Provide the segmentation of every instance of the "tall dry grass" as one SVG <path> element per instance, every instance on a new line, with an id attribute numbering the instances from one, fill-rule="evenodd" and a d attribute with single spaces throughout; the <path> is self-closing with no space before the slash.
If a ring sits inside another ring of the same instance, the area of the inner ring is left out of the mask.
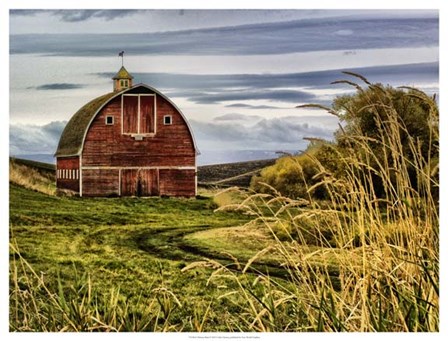
<path id="1" fill-rule="evenodd" d="M 310 196 L 297 200 L 284 197 L 271 187 L 271 194 L 247 194 L 245 201 L 233 207 L 257 216 L 252 223 L 268 228 L 274 239 L 275 251 L 283 257 L 282 265 L 289 273 L 289 281 L 276 280 L 262 273 L 252 283 L 249 276 L 235 274 L 220 266 L 210 280 L 229 279 L 237 283 L 239 290 L 227 294 L 244 298 L 247 304 L 238 306 L 245 311 L 228 322 L 234 330 L 275 331 L 390 331 L 439 331 L 439 258 L 438 149 L 422 150 L 422 142 L 410 135 L 395 109 L 387 102 L 371 102 L 370 107 L 374 114 L 379 133 L 376 138 L 368 137 L 358 130 L 342 136 L 351 150 L 346 154 L 334 149 L 344 166 L 345 174 L 341 177 L 334 174 L 316 159 L 310 156 L 320 171 L 318 184 L 307 186 L 305 175 L 303 180 L 309 194 L 316 186 L 325 186 L 331 199 L 324 203 L 315 200 Z M 425 102 L 429 108 L 430 147 L 438 140 L 438 109 L 433 99 L 414 89 L 409 95 Z M 373 187 L 374 179 L 381 179 L 385 192 L 379 197 Z M 246 270 L 255 259 L 264 255 L 262 251 L 246 265 Z M 319 247 L 311 255 L 307 246 L 312 246 Z M 409 149 L 411 153 L 406 154 L 403 149 Z M 387 113 L 385 118 L 380 111 Z"/>
<path id="2" fill-rule="evenodd" d="M 31 167 L 21 164 L 15 162 L 11 159 L 10 164 L 9 173 L 9 180 L 10 182 L 24 187 L 29 189 L 50 195 L 55 195 L 56 191 L 55 180 L 49 177 L 42 174 L 37 170 Z"/>

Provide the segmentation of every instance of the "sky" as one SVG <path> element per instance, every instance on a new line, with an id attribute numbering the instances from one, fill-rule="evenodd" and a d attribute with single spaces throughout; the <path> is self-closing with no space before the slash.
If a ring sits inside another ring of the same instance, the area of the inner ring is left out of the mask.
<path id="1" fill-rule="evenodd" d="M 77 110 L 91 99 L 111 91 L 112 77 L 122 65 L 117 52 L 125 50 L 124 64 L 136 83 L 145 83 L 160 90 L 175 102 L 189 120 L 201 154 L 197 163 L 203 164 L 272 157 L 276 151 L 298 152 L 306 148 L 305 136 L 331 140 L 338 125 L 336 118 L 322 111 L 296 108 L 299 104 L 312 103 L 330 105 L 335 96 L 353 93 L 353 88 L 343 85 L 332 85 L 333 80 L 346 79 L 354 80 L 341 71 L 351 71 L 361 74 L 371 81 L 398 86 L 415 86 L 431 94 L 439 93 L 439 15 L 438 10 L 208 10 L 11 10 L 9 14 L 10 92 L 10 155 L 53 154 L 65 124 Z"/>

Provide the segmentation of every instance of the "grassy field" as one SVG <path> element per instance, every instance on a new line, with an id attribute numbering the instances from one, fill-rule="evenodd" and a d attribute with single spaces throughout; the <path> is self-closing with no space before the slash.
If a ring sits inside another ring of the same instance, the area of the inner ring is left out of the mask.
<path id="1" fill-rule="evenodd" d="M 344 150 L 328 145 L 329 151 L 337 156 L 342 172 L 326 166 L 316 158 L 307 156 L 319 172 L 318 183 L 300 182 L 306 197 L 286 197 L 271 185 L 264 194 L 235 189 L 218 194 L 211 189 L 203 190 L 198 198 L 121 198 L 95 199 L 56 197 L 51 190 L 52 178 L 13 164 L 10 169 L 10 331 L 276 331 L 439 332 L 439 187 L 438 108 L 433 98 L 414 90 L 402 96 L 419 102 L 427 115 L 428 144 L 415 139 L 395 110 L 387 91 L 377 86 L 369 86 L 369 96 L 361 89 L 357 89 L 367 103 L 376 123 L 376 136 L 367 136 L 357 128 L 342 135 Z M 316 186 L 325 186 L 329 199 L 319 201 L 311 195 Z M 298 162 L 293 164 L 297 177 L 306 180 L 306 169 Z"/>
<path id="2" fill-rule="evenodd" d="M 206 285 L 210 271 L 198 270 L 187 272 L 181 271 L 188 263 L 202 259 L 205 255 L 179 246 L 185 234 L 224 227 L 241 225 L 249 219 L 244 215 L 228 212 L 213 212 L 216 205 L 211 198 L 193 199 L 163 199 L 159 198 L 143 199 L 87 199 L 56 197 L 37 192 L 12 184 L 10 188 L 10 230 L 12 245 L 29 264 L 52 292 L 58 292 L 60 285 L 70 296 L 73 285 L 83 276 L 88 276 L 94 290 L 103 295 L 119 289 L 121 299 L 132 302 L 142 295 L 150 296 L 156 288 L 168 288 L 181 304 L 182 308 L 177 308 L 170 324 L 193 330 L 194 326 L 183 320 L 195 315 L 195 311 L 205 309 L 215 295 L 216 288 Z M 41 279 L 21 273 L 14 284 L 14 275 L 11 279 L 11 286 L 17 285 L 23 290 Z M 34 325 L 23 326 L 24 321 L 16 315 L 17 321 L 13 315 L 10 322 L 12 330 L 45 327 Z M 11 255 L 12 273 L 20 272 L 18 253 Z M 213 326 L 213 320 L 209 320 L 210 328 L 219 330 L 223 326 Z"/>
<path id="3" fill-rule="evenodd" d="M 257 283 L 261 273 L 288 287 L 288 271 L 281 267 L 282 255 L 271 246 L 274 241 L 269 231 L 256 224 L 246 224 L 254 218 L 234 210 L 215 210 L 220 206 L 225 206 L 240 201 L 243 196 L 230 193 L 217 194 L 212 190 L 202 190 L 198 199 L 172 198 L 94 198 L 59 197 L 41 192 L 10 182 L 10 236 L 11 244 L 10 267 L 10 329 L 20 331 L 51 330 L 190 331 L 216 331 L 263 330 L 256 327 L 242 326 L 236 317 L 250 313 L 252 303 L 238 293 L 243 288 L 250 287 L 255 298 L 265 290 L 262 282 Z M 317 247 L 303 247 L 304 254 L 313 254 Z M 315 264 L 320 265 L 318 256 Z"/>

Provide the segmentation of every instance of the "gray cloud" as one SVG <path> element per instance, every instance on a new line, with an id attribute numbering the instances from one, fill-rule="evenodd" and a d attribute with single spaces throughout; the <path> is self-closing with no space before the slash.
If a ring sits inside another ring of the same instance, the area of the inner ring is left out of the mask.
<path id="1" fill-rule="evenodd" d="M 250 91 L 222 91 L 218 93 L 210 94 L 195 94 L 190 96 L 189 100 L 199 104 L 211 104 L 229 101 L 254 100 L 265 100 L 277 102 L 300 103 L 319 100 L 312 94 L 304 91 L 292 90 L 252 90 Z"/>
<path id="2" fill-rule="evenodd" d="M 270 119 L 266 119 L 258 120 L 254 125 L 247 125 L 237 122 L 202 122 L 194 120 L 190 120 L 195 134 L 200 144 L 209 141 L 217 141 L 231 145 L 236 142 L 241 146 L 243 145 L 248 149 L 286 148 L 290 149 L 299 148 L 303 148 L 307 143 L 302 139 L 305 137 L 315 137 L 329 140 L 333 138 L 334 131 L 337 127 L 337 119 L 333 117 L 312 116 L 300 117 L 293 116 Z"/>
<path id="3" fill-rule="evenodd" d="M 94 18 L 101 18 L 107 20 L 112 20 L 118 18 L 134 15 L 137 13 L 142 12 L 142 10 L 121 10 L 111 9 L 109 10 L 11 10 L 10 13 L 11 16 L 33 16 L 44 13 L 49 13 L 60 18 L 63 22 L 79 22 L 88 20 Z"/>
<path id="4" fill-rule="evenodd" d="M 140 11 L 137 10 L 58 10 L 53 14 L 60 17 L 62 21 L 71 22 L 78 22 L 87 20 L 93 18 L 101 18 L 107 20 L 111 20 L 128 16 L 134 15 Z"/>
<path id="5" fill-rule="evenodd" d="M 256 115 L 247 115 L 235 113 L 229 113 L 231 114 L 227 114 L 219 116 L 215 118 L 214 117 L 214 121 L 251 121 L 264 119 L 260 116 Z"/>
<path id="6" fill-rule="evenodd" d="M 60 136 L 67 122 L 65 121 L 54 121 L 42 126 L 15 124 L 10 125 L 10 155 L 31 154 L 46 154 L 55 152 L 59 141 Z"/>
<path id="7" fill-rule="evenodd" d="M 174 97 L 193 97 L 199 93 L 230 91 L 235 88 L 241 88 L 241 92 L 248 90 L 287 88 L 297 87 L 313 89 L 332 88 L 346 88 L 346 85 L 331 85 L 332 81 L 349 77 L 341 73 L 344 69 L 328 70 L 298 73 L 274 74 L 215 74 L 201 75 L 166 73 L 134 73 L 136 81 L 152 85 L 160 89 L 167 89 L 167 95 Z M 379 82 L 398 85 L 406 84 L 410 82 L 438 82 L 439 72 L 439 63 L 419 63 L 388 66 L 381 66 L 354 68 L 348 70 L 365 76 L 372 82 Z M 243 103 L 228 104 L 227 107 L 239 108 L 270 109 L 280 108 L 275 106 L 256 106 Z M 112 73 L 97 73 L 103 77 L 109 79 L 115 74 Z M 176 89 L 174 92 L 168 89 Z"/>
<path id="8" fill-rule="evenodd" d="M 282 108 L 277 106 L 263 105 L 251 105 L 243 103 L 236 103 L 234 104 L 226 105 L 226 107 L 233 108 L 238 108 L 255 109 L 278 109 Z"/>
<path id="9" fill-rule="evenodd" d="M 280 22 L 177 31 L 131 34 L 81 34 L 11 35 L 10 40 L 10 53 L 35 53 L 70 56 L 93 56 L 116 55 L 117 46 L 134 55 L 144 54 L 153 55 L 259 55 L 328 50 L 345 50 L 430 46 L 438 46 L 438 17 L 377 18 L 352 17 L 348 19 L 334 18 L 318 18 Z M 93 17 L 108 18 L 132 14 L 134 12 L 120 11 L 63 11 L 62 19 L 69 21 L 80 21 Z"/>
<path id="10" fill-rule="evenodd" d="M 348 89 L 346 84 L 330 84 L 336 80 L 352 78 L 342 73 L 343 69 L 339 70 L 329 70 L 299 73 L 279 74 L 249 74 L 209 75 L 172 74 L 154 73 L 139 73 L 135 74 L 137 80 L 152 85 L 160 89 L 178 89 L 167 93 L 171 97 L 184 97 L 195 103 L 206 104 L 230 101 L 239 101 L 241 102 L 227 105 L 225 107 L 238 108 L 267 109 L 275 109 L 281 107 L 264 105 L 260 106 L 247 104 L 241 101 L 262 99 L 277 102 L 294 103 L 313 102 L 328 105 L 331 101 L 327 96 L 321 98 L 306 91 L 290 90 L 281 90 L 279 89 L 298 87 L 305 89 Z M 412 85 L 420 83 L 438 83 L 439 75 L 439 64 L 435 63 L 426 63 L 356 68 L 348 70 L 364 76 L 373 83 L 378 82 L 395 86 L 406 85 Z M 112 74 L 101 74 L 109 79 Z M 231 89 L 237 88 L 242 89 L 237 91 Z"/>
<path id="11" fill-rule="evenodd" d="M 37 90 L 64 90 L 79 89 L 85 87 L 85 86 L 81 84 L 67 83 L 51 83 L 47 84 L 44 84 L 33 88 Z"/>

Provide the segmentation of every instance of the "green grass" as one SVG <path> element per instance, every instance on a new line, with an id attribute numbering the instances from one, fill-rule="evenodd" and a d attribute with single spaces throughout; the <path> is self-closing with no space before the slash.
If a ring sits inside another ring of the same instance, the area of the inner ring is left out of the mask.
<path id="1" fill-rule="evenodd" d="M 180 329 L 195 330 L 195 324 L 187 321 L 188 317 L 206 309 L 212 298 L 217 296 L 216 287 L 206 285 L 211 270 L 201 269 L 185 272 L 180 271 L 190 262 L 202 259 L 202 255 L 182 250 L 172 240 L 175 235 L 181 241 L 183 234 L 215 228 L 244 224 L 248 219 L 245 215 L 233 212 L 214 212 L 215 205 L 211 198 L 194 199 L 162 198 L 139 199 L 135 198 L 85 199 L 50 196 L 10 184 L 10 232 L 12 244 L 43 280 L 52 292 L 58 292 L 58 281 L 67 294 L 83 274 L 89 276 L 94 291 L 103 296 L 119 288 L 121 298 L 136 303 L 140 296 L 153 297 L 152 289 L 160 287 L 169 288 L 182 304 L 171 317 L 170 323 Z M 20 274 L 17 284 L 29 289 L 24 271 L 20 271 L 18 253 L 11 251 L 11 272 L 16 268 Z M 21 330 L 23 319 L 11 319 L 11 330 Z M 213 318 L 207 322 L 210 329 L 217 330 L 224 327 L 219 323 L 213 327 Z M 224 311 L 218 305 L 211 316 Z M 40 331 L 42 327 L 35 325 L 31 327 Z M 11 284 L 13 288 L 14 283 L 12 275 Z"/>

